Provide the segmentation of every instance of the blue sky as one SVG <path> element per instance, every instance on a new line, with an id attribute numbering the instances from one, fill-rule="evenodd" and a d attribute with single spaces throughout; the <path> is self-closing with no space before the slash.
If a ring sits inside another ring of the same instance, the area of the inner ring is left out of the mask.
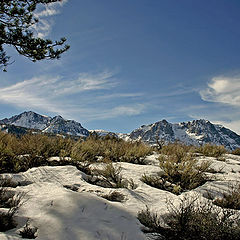
<path id="1" fill-rule="evenodd" d="M 80 122 L 88 129 L 102 129 L 120 132 L 129 132 L 144 124 L 149 124 L 164 119 L 173 122 L 177 122 L 203 118 L 216 123 L 220 123 L 240 134 L 240 40 L 240 0 L 203 0 L 199 1 L 185 0 L 123 0 L 119 1 L 107 0 L 64 0 L 61 4 L 56 3 L 46 9 L 42 8 L 36 13 L 40 20 L 40 25 L 36 26 L 35 33 L 42 37 L 56 39 L 65 36 L 71 46 L 70 50 L 62 56 L 60 60 L 32 63 L 27 59 L 16 54 L 13 49 L 7 47 L 8 52 L 15 61 L 8 69 L 7 73 L 0 72 L 0 119 L 7 117 L 29 110 L 51 116 L 60 115 L 67 119 L 73 119 Z"/>

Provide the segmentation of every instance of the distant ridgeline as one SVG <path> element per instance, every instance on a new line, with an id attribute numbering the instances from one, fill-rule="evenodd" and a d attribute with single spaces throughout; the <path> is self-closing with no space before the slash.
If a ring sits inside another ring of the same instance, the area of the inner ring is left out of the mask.
<path id="1" fill-rule="evenodd" d="M 81 124 L 73 120 L 65 120 L 60 116 L 56 116 L 52 118 L 47 116 L 41 115 L 31 111 L 27 112 L 24 112 L 18 115 L 0 120 L 0 129 L 7 132 L 19 135 L 31 132 L 67 135 L 79 137 L 87 137 L 90 133 L 94 133 L 103 136 L 109 135 L 114 136 L 128 140 L 140 140 L 146 143 L 152 144 L 156 144 L 156 139 L 166 142 L 180 141 L 188 145 L 200 145 L 208 143 L 225 146 L 227 149 L 232 150 L 240 147 L 240 136 L 231 130 L 226 128 L 221 125 L 213 124 L 209 121 L 203 119 L 186 122 L 172 124 L 165 120 L 160 121 L 149 125 L 144 125 L 137 129 L 133 130 L 130 134 L 116 133 L 110 132 L 103 130 L 88 130 L 83 128 Z"/>
<path id="2" fill-rule="evenodd" d="M 173 142 L 178 140 L 188 145 L 200 145 L 208 143 L 218 145 L 224 145 L 227 149 L 232 150 L 240 147 L 240 136 L 234 132 L 220 125 L 214 124 L 207 120 L 201 119 L 187 122 L 178 123 L 174 124 L 170 123 L 165 120 L 160 121 L 149 125 L 144 125 L 130 133 L 130 138 L 134 140 L 141 140 L 148 143 L 152 144 L 156 143 L 156 136 L 161 140 L 168 142 Z"/>
<path id="3" fill-rule="evenodd" d="M 89 133 L 87 129 L 83 128 L 81 124 L 75 121 L 71 120 L 66 120 L 64 119 L 60 116 L 56 116 L 52 118 L 47 116 L 44 116 L 31 111 L 27 112 L 24 112 L 18 115 L 16 115 L 10 118 L 6 118 L 2 120 L 0 120 L 0 125 L 2 126 L 6 125 L 5 130 L 9 132 L 9 125 L 11 125 L 21 127 L 25 129 L 33 129 L 38 131 L 36 132 L 39 132 L 53 134 L 69 135 L 81 137 L 86 137 L 90 134 Z"/>

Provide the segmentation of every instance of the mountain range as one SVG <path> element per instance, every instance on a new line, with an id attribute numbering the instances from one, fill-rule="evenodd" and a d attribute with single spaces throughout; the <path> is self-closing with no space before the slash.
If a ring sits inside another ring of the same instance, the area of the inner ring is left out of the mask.
<path id="1" fill-rule="evenodd" d="M 86 137 L 93 131 L 99 135 L 104 136 L 108 134 L 117 136 L 121 138 L 133 140 L 139 140 L 151 144 L 155 144 L 157 138 L 167 142 L 173 142 L 177 140 L 189 145 L 200 145 L 208 143 L 219 145 L 224 145 L 227 149 L 232 150 L 240 147 L 240 136 L 229 129 L 221 125 L 211 123 L 210 121 L 202 119 L 178 123 L 171 123 L 166 120 L 162 120 L 152 124 L 144 125 L 128 134 L 110 132 L 103 130 L 87 130 L 79 123 L 73 120 L 66 120 L 60 116 L 51 117 L 38 114 L 29 110 L 13 117 L 0 120 L 0 129 L 9 132 L 17 131 L 21 133 L 25 133 L 30 129 L 34 129 L 40 132 Z"/>
<path id="2" fill-rule="evenodd" d="M 10 118 L 7 118 L 0 120 L 0 124 L 2 128 L 8 129 L 7 126 L 12 126 L 12 125 L 29 129 L 33 129 L 40 130 L 41 132 L 57 134 L 64 134 L 76 136 L 81 136 L 85 137 L 89 135 L 89 131 L 87 129 L 83 128 L 81 124 L 73 120 L 66 120 L 64 119 L 60 116 L 56 116 L 52 118 L 47 116 L 41 115 L 31 111 L 27 111 L 29 112 L 24 112 L 18 115 L 16 115 Z"/>

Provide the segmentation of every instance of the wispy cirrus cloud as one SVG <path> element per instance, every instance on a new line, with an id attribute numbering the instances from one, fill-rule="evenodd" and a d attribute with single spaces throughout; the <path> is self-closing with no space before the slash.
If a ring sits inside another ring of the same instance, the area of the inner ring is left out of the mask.
<path id="1" fill-rule="evenodd" d="M 63 79 L 61 76 L 53 76 L 55 77 L 44 76 L 36 77 L 16 83 L 10 86 L 0 88 L 0 101 L 4 103 L 10 104 L 24 109 L 39 110 L 46 112 L 51 112 L 62 115 L 66 117 L 73 117 L 77 115 L 83 115 L 86 120 L 101 119 L 113 118 L 118 116 L 125 115 L 131 116 L 140 114 L 144 109 L 144 105 L 137 103 L 123 103 L 118 101 L 114 102 L 117 98 L 129 98 L 133 96 L 141 96 L 141 94 L 135 93 L 124 93 L 108 94 L 111 89 L 115 88 L 118 84 L 113 72 L 109 71 L 105 71 L 97 74 L 81 73 L 76 79 L 70 80 Z"/>
<path id="2" fill-rule="evenodd" d="M 62 0 L 62 1 L 50 3 L 48 4 L 42 4 L 40 8 L 34 13 L 34 17 L 38 19 L 39 20 L 38 23 L 33 26 L 32 27 L 32 28 L 36 33 L 37 36 L 41 38 L 48 36 L 51 31 L 52 27 L 54 23 L 53 19 L 48 18 L 50 17 L 59 14 L 63 5 L 69 1 L 67 0 Z"/>
<path id="3" fill-rule="evenodd" d="M 111 94 L 105 95 L 99 97 L 100 99 L 104 99 L 119 98 L 131 98 L 140 97 L 144 95 L 144 93 L 115 93 Z"/>
<path id="4" fill-rule="evenodd" d="M 80 111 L 82 115 L 83 113 L 83 117 L 82 119 L 88 121 L 97 120 L 112 119 L 117 117 L 128 116 L 133 116 L 138 115 L 144 112 L 146 108 L 146 105 L 144 104 L 135 103 L 133 104 L 127 104 L 123 105 L 121 104 L 111 108 L 82 108 Z M 77 111 L 75 108 L 74 112 L 79 113 L 79 108 Z M 87 116 L 87 118 L 84 117 L 85 116 Z"/>
<path id="5" fill-rule="evenodd" d="M 102 89 L 108 89 L 114 86 L 116 83 L 112 81 L 113 73 L 107 71 L 97 74 L 80 74 L 78 78 L 73 80 L 63 80 L 60 76 L 52 77 L 47 76 L 35 77 L 31 79 L 22 81 L 8 87 L 0 88 L 0 100 L 4 102 L 12 104 L 16 106 L 27 108 L 38 108 L 46 111 L 57 112 L 63 112 L 62 108 L 62 104 L 59 104 L 60 101 L 64 96 L 82 92 L 91 91 Z"/>

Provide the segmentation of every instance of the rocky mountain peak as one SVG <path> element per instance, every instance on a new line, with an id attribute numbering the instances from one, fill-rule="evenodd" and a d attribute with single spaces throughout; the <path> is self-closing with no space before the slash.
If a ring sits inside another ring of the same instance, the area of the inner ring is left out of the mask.
<path id="1" fill-rule="evenodd" d="M 22 113 L 18 115 L 16 115 L 8 119 L 6 118 L 2 120 L 0 120 L 0 124 L 6 124 L 13 125 L 26 128 L 37 129 L 42 131 L 43 132 L 53 133 L 58 134 L 66 134 L 78 136 L 88 136 L 89 134 L 88 130 L 84 129 L 81 124 L 75 121 L 71 120 L 66 120 L 62 117 L 59 115 L 52 118 L 50 117 L 41 115 L 31 111 L 27 111 Z"/>
<path id="2" fill-rule="evenodd" d="M 144 125 L 130 133 L 130 138 L 134 140 L 141 140 L 148 143 L 152 144 L 156 144 L 156 136 L 163 140 L 167 142 L 173 142 L 179 140 L 186 144 L 199 145 L 209 143 L 219 145 L 223 145 L 229 149 L 234 149 L 240 147 L 240 136 L 235 133 L 229 129 L 225 128 L 222 126 L 214 124 L 207 120 L 203 119 L 198 119 L 200 120 L 196 120 L 174 124 L 170 123 L 166 120 L 162 120 L 152 124 Z"/>

